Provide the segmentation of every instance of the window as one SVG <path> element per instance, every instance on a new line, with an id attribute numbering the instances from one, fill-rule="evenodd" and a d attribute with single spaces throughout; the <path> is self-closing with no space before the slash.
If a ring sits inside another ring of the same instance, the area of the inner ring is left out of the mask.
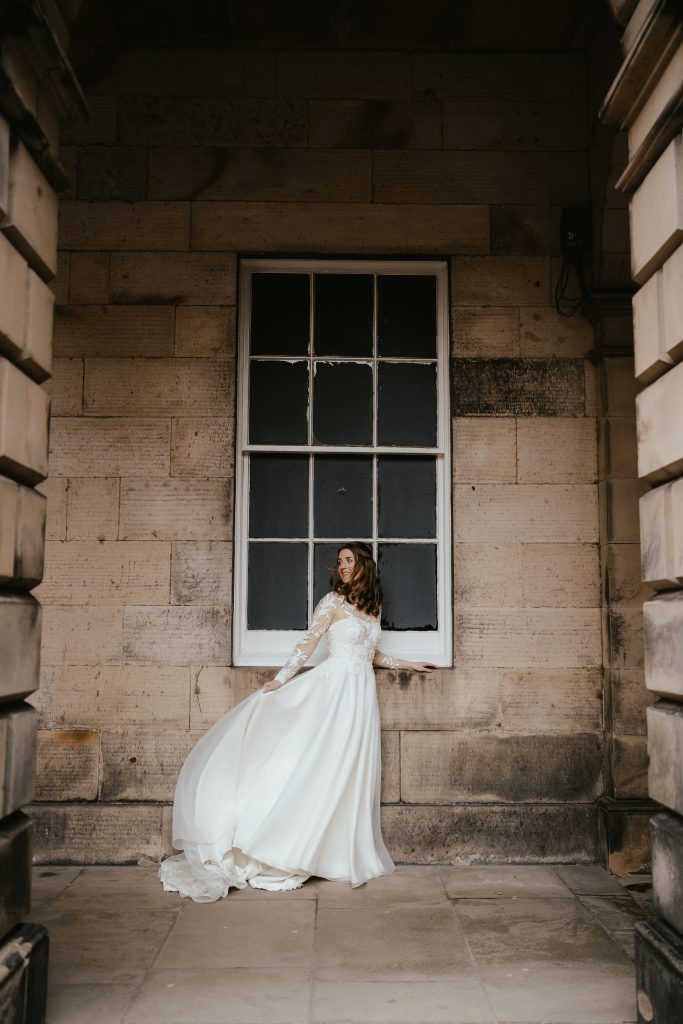
<path id="1" fill-rule="evenodd" d="M 315 604 L 329 588 L 329 570 L 343 541 L 364 540 L 371 546 L 380 569 L 384 594 L 382 650 L 401 657 L 451 665 L 450 425 L 447 370 L 448 362 L 447 268 L 445 262 L 244 259 L 240 266 L 233 656 L 235 665 L 282 665 L 307 626 Z M 325 654 L 318 650 L 311 664 Z"/>

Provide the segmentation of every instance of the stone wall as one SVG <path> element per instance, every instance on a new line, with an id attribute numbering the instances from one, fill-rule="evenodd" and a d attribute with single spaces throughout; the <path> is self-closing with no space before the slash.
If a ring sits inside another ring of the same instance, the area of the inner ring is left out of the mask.
<path id="1" fill-rule="evenodd" d="M 142 49 L 83 50 L 79 66 L 94 119 L 65 136 L 71 187 L 60 208 L 60 260 L 51 425 L 46 574 L 38 593 L 44 610 L 37 801 L 37 858 L 47 861 L 136 861 L 170 852 L 170 804 L 180 763 L 203 731 L 273 672 L 231 667 L 231 592 L 237 255 L 250 253 L 447 256 L 451 266 L 455 667 L 426 675 L 377 672 L 383 729 L 383 828 L 389 847 L 399 861 L 513 860 L 546 862 L 598 858 L 596 800 L 605 788 L 596 371 L 587 355 L 594 345 L 593 327 L 580 317 L 559 318 L 552 301 L 559 266 L 559 214 L 563 205 L 589 202 L 586 60 L 582 53 L 411 53 L 406 50 L 374 51 Z M 642 732 L 636 708 L 632 733 Z"/>

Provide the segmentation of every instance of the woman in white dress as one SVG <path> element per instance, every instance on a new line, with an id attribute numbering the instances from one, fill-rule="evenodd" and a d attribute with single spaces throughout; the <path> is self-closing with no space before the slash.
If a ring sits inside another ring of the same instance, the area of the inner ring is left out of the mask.
<path id="1" fill-rule="evenodd" d="M 333 589 L 317 603 L 310 627 L 276 676 L 229 711 L 194 746 L 181 768 L 174 796 L 172 846 L 184 852 L 161 861 L 158 874 L 166 891 L 175 891 L 198 902 L 212 902 L 228 894 L 230 887 L 282 890 L 300 887 L 311 875 L 348 882 L 354 887 L 395 869 L 383 840 L 380 825 L 380 724 L 373 665 L 428 672 L 437 666 L 389 657 L 379 652 L 381 591 L 378 572 L 368 545 L 352 542 L 339 549 L 336 569 L 330 579 Z M 326 632 L 329 656 L 310 671 L 297 675 Z"/>

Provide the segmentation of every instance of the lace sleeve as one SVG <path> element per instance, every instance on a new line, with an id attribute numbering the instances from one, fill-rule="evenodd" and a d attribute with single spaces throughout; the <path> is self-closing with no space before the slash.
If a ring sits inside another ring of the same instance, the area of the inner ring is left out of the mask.
<path id="1" fill-rule="evenodd" d="M 315 649 L 320 639 L 330 626 L 341 600 L 339 595 L 331 591 L 321 599 L 315 608 L 310 626 L 302 639 L 298 642 L 288 660 L 274 678 L 277 682 L 286 683 L 303 666 Z"/>
<path id="2" fill-rule="evenodd" d="M 383 654 L 378 648 L 373 657 L 373 666 L 380 667 L 385 667 L 395 669 L 403 666 L 402 660 L 393 658 L 391 655 Z"/>

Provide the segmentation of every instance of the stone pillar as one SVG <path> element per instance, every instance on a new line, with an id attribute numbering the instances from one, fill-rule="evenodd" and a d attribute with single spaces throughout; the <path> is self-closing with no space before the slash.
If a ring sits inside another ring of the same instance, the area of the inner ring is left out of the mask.
<path id="1" fill-rule="evenodd" d="M 58 11 L 38 4 L 15 5 L 10 32 L 0 37 L 0 1020 L 23 1022 L 44 1021 L 46 999 L 48 936 L 44 926 L 26 921 L 30 909 L 33 821 L 22 809 L 34 798 L 37 710 L 25 699 L 39 687 L 41 608 L 30 592 L 42 579 L 46 500 L 36 487 L 47 477 L 49 392 L 44 385 L 51 375 L 53 292 L 50 287 L 57 273 L 57 192 L 66 182 L 58 157 L 59 120 L 85 112 L 83 97 L 65 59 L 66 38 Z"/>
<path id="2" fill-rule="evenodd" d="M 643 581 L 656 591 L 643 607 L 645 682 L 656 700 L 648 710 L 649 795 L 664 808 L 651 819 L 655 921 L 637 925 L 636 946 L 639 1021 L 673 1024 L 680 1021 L 683 1004 L 683 365 L 683 113 L 683 10 L 675 0 L 641 0 L 626 23 L 622 41 L 623 63 L 605 101 L 602 116 L 628 130 L 629 160 L 616 186 L 630 194 L 631 266 L 633 279 L 639 287 L 633 299 L 636 379 L 643 386 L 636 399 L 638 476 L 649 488 L 639 501 Z"/>

